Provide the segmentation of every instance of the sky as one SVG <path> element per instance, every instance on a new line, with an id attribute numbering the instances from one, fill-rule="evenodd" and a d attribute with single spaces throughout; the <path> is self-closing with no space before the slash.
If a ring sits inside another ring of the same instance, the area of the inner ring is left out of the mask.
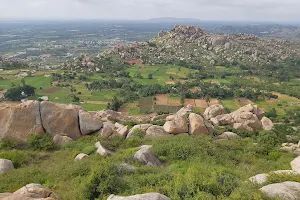
<path id="1" fill-rule="evenodd" d="M 237 20 L 241 21 L 245 20 L 258 21 L 300 21 L 300 0 L 0 0 L 0 19 L 89 19 L 112 19 L 135 20 L 139 20 L 164 17 L 189 18 L 194 18 L 204 20 Z"/>

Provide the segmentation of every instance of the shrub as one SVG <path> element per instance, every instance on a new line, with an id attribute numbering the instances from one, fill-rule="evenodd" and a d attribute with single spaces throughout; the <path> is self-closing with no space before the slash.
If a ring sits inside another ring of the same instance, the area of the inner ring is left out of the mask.
<path id="1" fill-rule="evenodd" d="M 281 139 L 275 132 L 271 131 L 263 131 L 261 132 L 260 132 L 257 138 L 257 141 L 260 146 L 264 147 L 266 151 L 269 151 L 273 149 L 281 143 Z"/>
<path id="2" fill-rule="evenodd" d="M 153 125 L 162 126 L 164 125 L 166 121 L 164 120 L 157 120 L 152 122 Z"/>
<path id="3" fill-rule="evenodd" d="M 51 150 L 55 148 L 55 146 L 50 135 L 45 134 L 39 135 L 41 134 L 36 134 L 34 135 L 30 135 L 28 141 L 31 149 L 32 148 L 34 150 L 45 150 L 43 151 Z"/>

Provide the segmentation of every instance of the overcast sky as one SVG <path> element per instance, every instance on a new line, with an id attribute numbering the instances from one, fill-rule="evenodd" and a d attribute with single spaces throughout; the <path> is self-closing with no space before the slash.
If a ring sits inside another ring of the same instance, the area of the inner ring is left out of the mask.
<path id="1" fill-rule="evenodd" d="M 0 19 L 89 19 L 145 19 L 161 17 L 196 18 L 204 20 L 245 20 L 276 21 L 300 21 L 300 0 L 0 0 Z"/>

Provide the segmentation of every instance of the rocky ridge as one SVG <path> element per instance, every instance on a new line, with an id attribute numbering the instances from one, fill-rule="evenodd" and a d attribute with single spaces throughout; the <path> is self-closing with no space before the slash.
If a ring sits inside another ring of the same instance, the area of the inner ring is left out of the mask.
<path id="1" fill-rule="evenodd" d="M 238 130 L 256 131 L 263 130 L 270 130 L 274 127 L 272 121 L 265 117 L 263 111 L 256 106 L 250 104 L 239 109 L 227 115 L 222 105 L 215 105 L 208 107 L 205 111 L 204 116 L 194 113 L 192 106 L 188 106 L 181 109 L 176 113 L 168 116 L 140 117 L 126 116 L 121 113 L 110 110 L 105 110 L 94 112 L 88 112 L 83 110 L 80 106 L 60 104 L 49 102 L 28 101 L 17 105 L 8 105 L 0 107 L 0 139 L 26 140 L 30 134 L 36 134 L 47 133 L 51 135 L 55 144 L 60 145 L 76 140 L 85 135 L 97 135 L 105 137 L 120 136 L 125 138 L 129 138 L 133 136 L 137 130 L 146 136 L 166 136 L 182 134 L 197 135 L 213 135 L 215 126 L 229 125 Z M 166 123 L 162 126 L 153 125 L 151 121 L 158 118 L 165 119 Z M 122 124 L 122 122 L 134 121 L 140 124 L 131 128 Z"/>
<path id="2" fill-rule="evenodd" d="M 257 36 L 250 34 L 238 34 L 234 35 L 226 34 L 212 34 L 208 33 L 199 27 L 193 26 L 188 26 L 176 25 L 172 30 L 160 32 L 156 38 L 146 42 L 135 42 L 128 45 L 115 47 L 114 49 L 106 51 L 103 55 L 108 56 L 116 56 L 116 55 L 125 60 L 136 59 L 142 59 L 143 63 L 156 64 L 160 64 L 173 63 L 177 61 L 183 61 L 189 63 L 193 63 L 197 65 L 208 66 L 223 63 L 240 64 L 255 67 L 271 63 L 276 63 L 291 57 L 300 58 L 300 54 L 298 50 L 300 44 L 284 40 L 280 40 L 265 38 L 258 38 Z"/>

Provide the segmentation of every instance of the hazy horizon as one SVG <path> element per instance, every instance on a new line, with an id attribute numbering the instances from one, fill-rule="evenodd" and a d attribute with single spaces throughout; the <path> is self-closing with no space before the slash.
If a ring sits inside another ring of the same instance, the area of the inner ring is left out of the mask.
<path id="1" fill-rule="evenodd" d="M 213 21 L 255 21 L 259 22 L 263 21 L 278 22 L 295 22 L 300 20 L 300 12 L 297 11 L 300 6 L 300 1 L 296 0 L 287 0 L 283 1 L 275 0 L 229 0 L 225 2 L 222 0 L 167 0 L 163 1 L 157 0 L 145 0 L 143 1 L 135 0 L 64 0 L 64 1 L 58 0 L 2 0 L 0 10 L 0 19 L 3 20 L 89 20 L 144 20 L 156 18 L 174 17 L 175 18 L 188 18 Z"/>

